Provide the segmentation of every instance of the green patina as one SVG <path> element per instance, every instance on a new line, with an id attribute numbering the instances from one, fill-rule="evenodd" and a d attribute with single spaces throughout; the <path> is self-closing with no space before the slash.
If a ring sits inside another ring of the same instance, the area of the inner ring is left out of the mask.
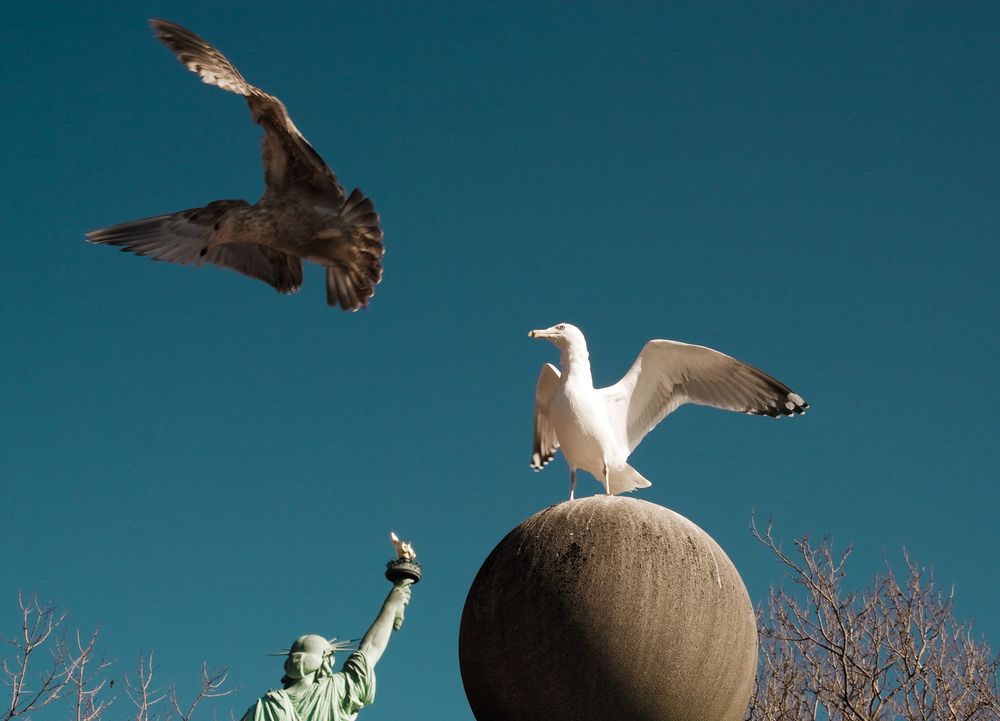
<path id="1" fill-rule="evenodd" d="M 353 721 L 361 709 L 374 701 L 376 682 L 374 668 L 384 653 L 393 630 L 398 630 L 402 622 L 404 609 L 410 598 L 412 580 L 407 579 L 396 582 L 386 598 L 377 617 L 362 639 L 356 651 L 350 654 L 339 672 L 333 672 L 334 654 L 345 646 L 315 634 L 298 637 L 287 651 L 281 689 L 269 691 L 247 710 L 240 721 Z"/>

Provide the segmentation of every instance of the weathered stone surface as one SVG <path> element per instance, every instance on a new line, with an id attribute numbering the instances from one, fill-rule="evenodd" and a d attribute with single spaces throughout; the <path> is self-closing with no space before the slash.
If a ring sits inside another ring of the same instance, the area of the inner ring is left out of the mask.
<path id="1" fill-rule="evenodd" d="M 469 702 L 478 721 L 580 721 L 618 719 L 625 721 L 740 721 L 750 697 L 757 660 L 757 636 L 753 609 L 740 575 L 717 543 L 693 523 L 666 508 L 632 498 L 599 496 L 556 505 L 532 516 L 509 533 L 486 559 L 468 594 L 461 622 L 459 649 L 462 676 Z"/>

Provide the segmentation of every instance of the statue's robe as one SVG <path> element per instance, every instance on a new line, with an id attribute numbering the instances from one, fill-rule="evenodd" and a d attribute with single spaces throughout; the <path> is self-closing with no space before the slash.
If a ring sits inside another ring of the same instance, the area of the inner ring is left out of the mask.
<path id="1" fill-rule="evenodd" d="M 294 699 L 284 690 L 271 690 L 246 711 L 241 721 L 354 721 L 361 707 L 373 703 L 375 692 L 375 674 L 363 652 L 358 651 L 350 654 L 341 671 L 327 677 L 319 678 L 300 696 Z"/>

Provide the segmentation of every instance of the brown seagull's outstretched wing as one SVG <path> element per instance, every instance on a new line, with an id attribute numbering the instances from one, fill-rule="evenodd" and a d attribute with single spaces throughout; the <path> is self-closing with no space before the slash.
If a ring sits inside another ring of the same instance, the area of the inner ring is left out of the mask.
<path id="1" fill-rule="evenodd" d="M 246 97 L 254 119 L 265 131 L 262 141 L 263 162 L 267 189 L 265 195 L 282 194 L 293 190 L 317 193 L 330 198 L 331 205 L 338 208 L 345 198 L 344 190 L 331 170 L 293 123 L 281 101 L 247 82 L 225 56 L 196 34 L 174 23 L 154 18 L 150 23 L 158 38 L 168 46 L 188 69 L 198 74 L 205 82 Z"/>
<path id="2" fill-rule="evenodd" d="M 93 243 L 117 246 L 123 250 L 164 261 L 197 266 L 209 263 L 235 270 L 245 275 L 264 281 L 281 293 L 292 293 L 298 290 L 303 280 L 301 259 L 261 245 L 243 243 L 225 244 L 205 251 L 215 226 L 230 210 L 247 207 L 247 202 L 240 200 L 219 200 L 205 207 L 186 210 L 171 214 L 136 220 L 89 232 L 86 237 Z"/>

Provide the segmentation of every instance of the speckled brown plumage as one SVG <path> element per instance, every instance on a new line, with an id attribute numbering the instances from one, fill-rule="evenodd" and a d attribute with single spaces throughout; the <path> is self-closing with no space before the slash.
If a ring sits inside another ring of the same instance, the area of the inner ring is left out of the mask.
<path id="1" fill-rule="evenodd" d="M 302 283 L 302 258 L 325 266 L 327 273 L 327 303 L 352 311 L 367 305 L 382 274 L 381 259 L 384 253 L 379 217 L 369 199 L 357 188 L 347 195 L 337 178 L 295 126 L 281 101 L 246 82 L 233 65 L 216 49 L 184 27 L 162 20 L 150 21 L 155 33 L 177 56 L 182 63 L 205 82 L 244 96 L 254 119 L 263 129 L 262 152 L 266 189 L 259 201 L 252 205 L 242 200 L 218 200 L 201 207 L 124 223 L 87 233 L 90 242 L 110 245 L 158 260 L 193 265 L 216 264 L 264 281 L 283 294 L 297 291 Z"/>

